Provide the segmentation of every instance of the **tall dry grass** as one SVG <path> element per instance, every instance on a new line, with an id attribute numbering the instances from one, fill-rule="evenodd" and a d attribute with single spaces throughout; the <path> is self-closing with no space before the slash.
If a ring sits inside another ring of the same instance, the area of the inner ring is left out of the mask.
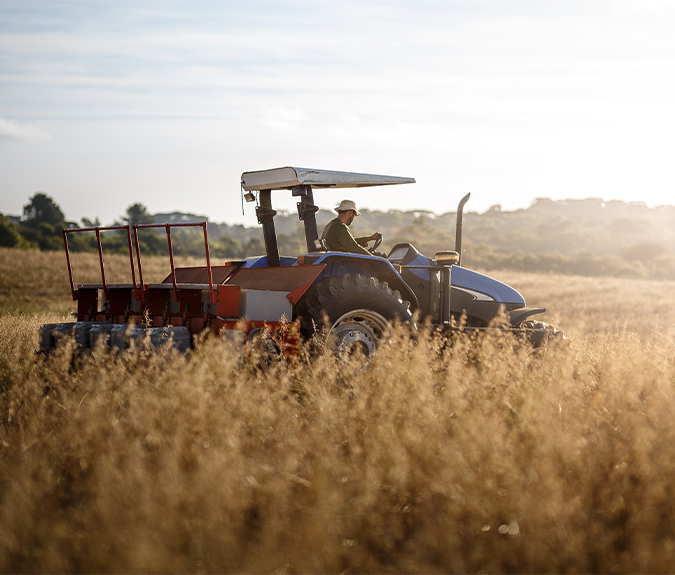
<path id="1" fill-rule="evenodd" d="M 541 275 L 506 271 L 490 272 L 492 276 L 516 288 L 524 295 L 529 306 L 536 307 L 547 307 L 546 320 L 561 327 L 574 337 L 585 337 L 590 334 L 607 332 L 616 329 L 626 330 L 644 335 L 666 331 L 675 325 L 675 281 L 666 281 L 584 277 L 551 274 Z"/>
<path id="2" fill-rule="evenodd" d="M 457 340 L 451 348 L 429 331 L 414 342 L 401 330 L 383 342 L 368 371 L 341 364 L 322 350 L 292 370 L 278 365 L 265 372 L 240 363 L 238 352 L 215 341 L 202 342 L 190 358 L 165 353 L 151 355 L 137 349 L 114 357 L 98 349 L 90 359 L 74 361 L 72 343 L 60 349 L 49 361 L 32 362 L 39 323 L 57 317 L 13 313 L 0 316 L 0 572 L 10 572 L 670 572 L 675 570 L 675 429 L 672 416 L 675 388 L 675 331 L 664 323 L 673 313 L 665 284 L 629 285 L 616 279 L 592 290 L 580 279 L 518 275 L 506 280 L 519 288 L 533 305 L 552 304 L 551 318 L 575 336 L 569 346 L 550 349 L 540 358 L 506 335 Z M 607 299 L 630 300 L 640 292 L 643 300 L 619 314 Z M 659 319 L 644 317 L 659 309 Z"/>

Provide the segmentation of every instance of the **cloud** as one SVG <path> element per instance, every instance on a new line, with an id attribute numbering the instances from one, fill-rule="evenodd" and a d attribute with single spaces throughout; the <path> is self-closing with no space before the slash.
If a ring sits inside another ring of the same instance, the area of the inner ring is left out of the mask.
<path id="1" fill-rule="evenodd" d="M 51 139 L 51 135 L 41 127 L 37 125 L 25 124 L 21 124 L 15 121 L 2 118 L 0 118 L 0 140 L 42 140 Z"/>
<path id="2" fill-rule="evenodd" d="M 308 119 L 306 115 L 303 111 L 296 108 L 294 109 L 280 108 L 269 109 L 265 111 L 263 122 L 269 128 L 282 130 L 291 129 L 299 126 Z"/>

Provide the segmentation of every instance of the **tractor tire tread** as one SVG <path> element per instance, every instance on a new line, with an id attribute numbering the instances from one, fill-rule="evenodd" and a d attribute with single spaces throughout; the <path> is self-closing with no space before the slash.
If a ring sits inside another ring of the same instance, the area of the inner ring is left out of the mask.
<path id="1" fill-rule="evenodd" d="M 356 309 L 368 309 L 379 313 L 388 320 L 397 320 L 412 323 L 412 316 L 409 302 L 402 299 L 399 291 L 391 290 L 386 282 L 380 282 L 375 277 L 358 274 L 344 274 L 340 276 L 333 276 L 319 282 L 310 288 L 303 298 L 301 308 L 310 316 L 306 320 L 313 321 L 315 325 L 320 326 L 324 324 L 324 314 L 328 317 L 330 325 L 334 322 L 343 314 Z"/>

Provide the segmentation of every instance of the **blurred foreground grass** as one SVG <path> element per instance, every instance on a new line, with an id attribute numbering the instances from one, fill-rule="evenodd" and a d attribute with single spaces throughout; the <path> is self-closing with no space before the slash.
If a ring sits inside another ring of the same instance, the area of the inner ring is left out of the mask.
<path id="1" fill-rule="evenodd" d="M 382 344 L 369 370 L 363 372 L 341 364 L 322 351 L 293 370 L 278 366 L 265 373 L 240 364 L 238 352 L 214 341 L 203 342 L 189 359 L 167 353 L 127 352 L 116 357 L 100 352 L 72 369 L 72 348 L 64 347 L 48 362 L 32 363 L 39 325 L 63 312 L 55 305 L 50 314 L 7 313 L 0 315 L 0 572 L 670 572 L 675 570 L 675 429 L 673 418 L 675 378 L 672 284 L 494 274 L 523 292 L 529 304 L 553 307 L 548 317 L 574 337 L 570 345 L 536 358 L 508 336 L 491 335 L 477 340 L 459 339 L 452 348 L 428 332 L 415 343 L 400 330 Z"/>

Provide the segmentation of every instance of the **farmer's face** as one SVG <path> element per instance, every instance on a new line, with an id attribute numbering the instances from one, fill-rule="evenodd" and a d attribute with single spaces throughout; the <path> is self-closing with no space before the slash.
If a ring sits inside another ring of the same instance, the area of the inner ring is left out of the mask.
<path id="1" fill-rule="evenodd" d="M 346 223 L 348 226 L 352 224 L 356 216 L 356 212 L 354 210 L 350 210 L 349 213 L 349 215 Z"/>

